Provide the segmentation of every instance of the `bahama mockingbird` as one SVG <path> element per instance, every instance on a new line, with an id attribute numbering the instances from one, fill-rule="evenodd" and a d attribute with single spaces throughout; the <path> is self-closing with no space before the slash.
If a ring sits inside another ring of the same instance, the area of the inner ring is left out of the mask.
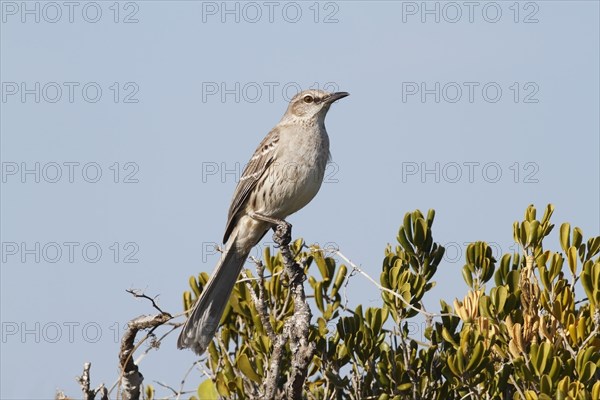
<path id="1" fill-rule="evenodd" d="M 332 103 L 350 94 L 343 92 L 330 93 L 322 90 L 306 90 L 294 96 L 281 120 L 262 141 L 249 161 L 239 181 L 230 206 L 223 242 L 226 243 L 224 252 L 211 277 L 195 305 L 178 338 L 178 348 L 190 348 L 200 356 L 204 352 L 215 334 L 221 318 L 239 274 L 251 250 L 271 228 L 309 203 L 317 193 L 322 183 L 329 156 L 329 140 L 324 123 L 325 117 Z"/>

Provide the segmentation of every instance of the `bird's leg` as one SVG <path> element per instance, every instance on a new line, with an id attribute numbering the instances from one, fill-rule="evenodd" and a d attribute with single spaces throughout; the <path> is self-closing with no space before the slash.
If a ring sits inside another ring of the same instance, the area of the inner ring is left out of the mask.
<path id="1" fill-rule="evenodd" d="M 274 241 L 280 246 L 287 246 L 291 241 L 291 231 L 292 225 L 284 220 L 266 216 L 252 211 L 249 215 L 253 219 L 269 223 L 273 225 L 274 235 Z"/>
<path id="2" fill-rule="evenodd" d="M 287 275 L 291 282 L 302 283 L 305 279 L 302 267 L 296 262 L 289 245 L 291 241 L 291 231 L 292 225 L 285 220 L 273 218 L 256 213 L 250 213 L 249 216 L 254 219 L 272 224 L 274 232 L 273 237 L 274 242 L 279 246 Z"/>

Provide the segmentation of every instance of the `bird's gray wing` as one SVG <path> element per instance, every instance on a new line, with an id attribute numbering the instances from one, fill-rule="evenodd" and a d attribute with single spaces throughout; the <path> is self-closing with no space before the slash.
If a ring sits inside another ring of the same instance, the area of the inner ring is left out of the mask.
<path id="1" fill-rule="evenodd" d="M 250 194 L 273 161 L 277 144 L 279 140 L 279 129 L 274 127 L 262 141 L 247 164 L 235 190 L 229 210 L 228 217 L 223 242 L 226 243 L 240 216 L 240 211 L 244 206 Z"/>

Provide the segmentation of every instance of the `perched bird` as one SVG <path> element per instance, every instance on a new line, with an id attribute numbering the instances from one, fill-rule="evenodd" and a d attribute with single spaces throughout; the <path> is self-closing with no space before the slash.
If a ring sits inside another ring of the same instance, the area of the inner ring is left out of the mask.
<path id="1" fill-rule="evenodd" d="M 279 123 L 267 134 L 250 159 L 236 187 L 230 207 L 224 236 L 225 250 L 211 277 L 195 305 L 178 338 L 178 348 L 190 348 L 199 355 L 203 354 L 216 332 L 221 318 L 239 274 L 251 250 L 276 223 L 306 206 L 316 195 L 322 183 L 329 156 L 329 140 L 324 123 L 325 117 L 332 103 L 350 94 L 343 92 L 330 93 L 322 90 L 307 90 L 299 93 L 292 98 L 286 111 Z"/>

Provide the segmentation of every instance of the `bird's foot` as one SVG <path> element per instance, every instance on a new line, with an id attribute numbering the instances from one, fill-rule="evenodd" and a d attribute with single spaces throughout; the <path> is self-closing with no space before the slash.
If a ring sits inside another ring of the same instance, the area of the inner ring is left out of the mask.
<path id="1" fill-rule="evenodd" d="M 266 216 L 261 214 L 255 213 L 250 213 L 249 216 L 253 219 L 269 223 L 273 225 L 274 235 L 273 237 L 275 242 L 278 246 L 287 246 L 291 241 L 291 235 L 292 225 L 283 219 L 279 219 Z"/>

